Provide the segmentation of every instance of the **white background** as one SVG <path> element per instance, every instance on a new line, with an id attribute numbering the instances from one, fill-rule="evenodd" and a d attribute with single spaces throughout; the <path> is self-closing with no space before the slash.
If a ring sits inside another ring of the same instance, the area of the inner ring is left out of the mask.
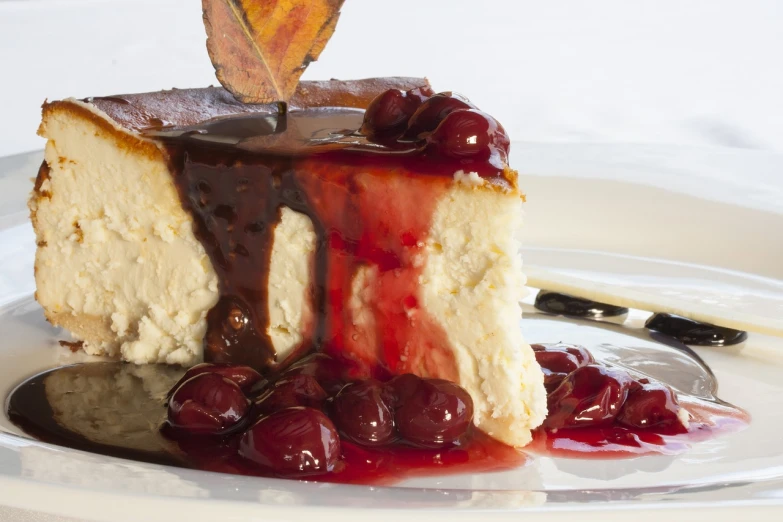
<path id="1" fill-rule="evenodd" d="M 673 143 L 687 145 L 783 150 L 783 1 L 775 0 L 472 0 L 347 0 L 336 34 L 318 61 L 305 74 L 305 78 L 353 78 L 380 75 L 427 75 L 437 90 L 460 91 L 503 122 L 514 140 L 550 142 Z M 43 142 L 35 135 L 42 100 L 204 85 L 216 82 L 205 50 L 199 0 L 0 0 L 0 156 L 41 147 Z"/>

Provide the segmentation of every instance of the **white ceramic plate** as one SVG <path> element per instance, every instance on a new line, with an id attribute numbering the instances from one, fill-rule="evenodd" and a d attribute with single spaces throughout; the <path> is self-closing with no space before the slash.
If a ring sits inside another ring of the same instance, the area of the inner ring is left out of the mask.
<path id="1" fill-rule="evenodd" d="M 783 503 L 783 339 L 753 334 L 739 347 L 697 350 L 720 379 L 719 397 L 747 409 L 754 419 L 747 430 L 695 445 L 691 451 L 679 456 L 653 456 L 624 460 L 581 460 L 535 457 L 527 467 L 500 473 L 421 478 L 390 487 L 347 486 L 222 475 L 114 459 L 39 443 L 24 436 L 0 415 L 0 504 L 92 520 L 300 520 L 310 515 L 318 520 L 425 520 L 442 517 L 458 520 L 559 520 L 578 516 L 583 520 L 660 520 L 663 515 L 718 520 L 778 515 Z M 759 153 L 588 146 L 575 147 L 516 144 L 516 165 L 521 165 L 529 197 L 528 264 L 577 271 L 589 279 L 591 271 L 615 274 L 617 284 L 648 282 L 650 270 L 655 271 L 657 284 L 671 285 L 692 294 L 702 288 L 728 284 L 741 288 L 748 298 L 768 299 L 770 287 L 757 285 L 758 276 L 783 285 L 783 238 L 769 228 L 783 219 L 783 198 L 766 197 L 783 189 L 783 182 L 771 175 L 783 168 L 783 158 Z M 0 158 L 0 396 L 4 397 L 16 383 L 38 371 L 72 361 L 75 356 L 55 345 L 62 333 L 48 326 L 32 296 L 33 238 L 23 205 L 41 154 Z M 634 311 L 624 327 L 600 327 L 593 324 L 529 315 L 521 322 L 529 342 L 570 341 L 590 346 L 652 342 L 628 335 L 638 331 L 646 314 Z M 571 190 L 574 179 L 590 190 Z M 733 223 L 731 234 L 724 234 L 723 223 Z M 695 265 L 713 266 L 722 270 L 698 270 Z M 591 196 L 612 194 L 591 204 Z M 711 223 L 708 216 L 720 216 L 721 221 Z"/>

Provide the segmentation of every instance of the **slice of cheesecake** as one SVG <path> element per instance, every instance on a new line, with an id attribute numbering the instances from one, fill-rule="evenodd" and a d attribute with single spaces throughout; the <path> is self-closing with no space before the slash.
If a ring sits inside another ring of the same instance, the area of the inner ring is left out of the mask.
<path id="1" fill-rule="evenodd" d="M 506 165 L 508 138 L 496 121 L 459 96 L 433 95 L 426 80 L 396 78 L 339 82 L 303 82 L 286 113 L 277 105 L 243 105 L 219 87 L 45 103 L 39 133 L 49 141 L 29 205 L 38 243 L 35 267 L 37 298 L 50 322 L 70 331 L 88 353 L 114 356 L 137 363 L 193 364 L 202 360 L 246 363 L 258 368 L 281 368 L 310 350 L 324 350 L 342 362 L 351 376 L 382 378 L 406 372 L 458 381 L 474 398 L 476 426 L 509 445 L 524 446 L 547 412 L 542 373 L 518 327 L 524 281 L 516 236 L 523 215 L 516 174 Z"/>

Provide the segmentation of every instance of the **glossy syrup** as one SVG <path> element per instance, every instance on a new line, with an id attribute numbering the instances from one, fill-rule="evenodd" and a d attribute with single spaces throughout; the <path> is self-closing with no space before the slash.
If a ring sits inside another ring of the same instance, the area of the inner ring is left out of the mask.
<path id="1" fill-rule="evenodd" d="M 556 457 L 573 458 L 630 458 L 645 455 L 675 455 L 684 453 L 695 443 L 711 439 L 717 436 L 742 430 L 748 425 L 750 418 L 746 413 L 732 406 L 715 401 L 709 401 L 679 394 L 680 402 L 691 414 L 690 425 L 685 433 L 674 433 L 665 431 L 631 429 L 617 424 L 606 427 L 551 430 L 540 428 L 533 431 L 533 441 L 525 450 Z"/>
<path id="2" fill-rule="evenodd" d="M 561 330 L 568 332 L 580 331 L 585 338 L 590 340 L 589 351 L 596 363 L 602 367 L 627 373 L 635 380 L 647 380 L 667 386 L 674 392 L 679 404 L 688 411 L 690 418 L 687 431 L 676 426 L 660 426 L 648 429 L 631 428 L 615 419 L 612 423 L 600 427 L 586 426 L 571 428 L 550 429 L 545 425 L 534 430 L 532 443 L 524 449 L 535 453 L 568 458 L 627 458 L 653 454 L 675 455 L 686 452 L 693 444 L 745 429 L 750 423 L 750 417 L 745 411 L 718 398 L 718 380 L 709 365 L 690 347 L 675 339 L 639 328 L 599 321 L 573 319 L 543 315 L 526 315 L 523 326 L 529 335 L 540 335 L 538 329 L 544 326 L 544 331 Z M 542 361 L 546 382 L 549 372 Z M 552 385 L 547 383 L 547 389 L 551 391 Z"/>
<path id="3" fill-rule="evenodd" d="M 64 367 L 34 376 L 15 389 L 8 399 L 8 417 L 26 433 L 45 442 L 99 454 L 153 463 L 227 473 L 261 476 L 285 476 L 266 471 L 241 458 L 237 453 L 238 437 L 201 437 L 173 432 L 166 424 L 166 392 L 184 372 L 160 366 L 145 367 L 141 373 L 136 365 L 124 363 L 88 363 Z M 296 478 L 329 482 L 373 484 L 391 484 L 410 477 L 459 473 L 471 473 L 511 469 L 524 464 L 527 458 L 524 454 L 491 438 L 477 430 L 471 430 L 469 437 L 459 446 L 436 450 L 396 445 L 370 449 L 342 439 L 342 456 L 336 469 L 329 473 Z"/>
<path id="4" fill-rule="evenodd" d="M 713 397 L 715 385 L 708 367 L 700 360 L 678 350 L 662 346 L 658 348 L 608 347 L 594 351 L 595 363 L 618 368 L 623 360 L 627 371 L 656 380 L 668 374 L 676 387 L 680 403 L 691 415 L 688 431 L 664 429 L 632 429 L 614 422 L 608 426 L 553 430 L 542 427 L 533 432 L 533 442 L 521 452 L 472 429 L 458 446 L 442 449 L 417 448 L 395 443 L 380 447 L 365 447 L 341 438 L 341 458 L 333 471 L 319 475 L 291 476 L 262 469 L 239 456 L 237 450 L 242 428 L 236 434 L 220 437 L 198 436 L 172 430 L 166 423 L 166 396 L 182 375 L 183 371 L 160 366 L 139 367 L 122 363 L 91 363 L 64 367 L 34 376 L 14 390 L 8 401 L 8 413 L 11 420 L 27 433 L 43 441 L 101 454 L 182 467 L 245 475 L 274 476 L 340 483 L 391 484 L 409 477 L 507 470 L 524 465 L 529 452 L 566 458 L 624 458 L 652 454 L 672 455 L 685 452 L 693 443 L 743 429 L 750 420 L 744 412 Z"/>

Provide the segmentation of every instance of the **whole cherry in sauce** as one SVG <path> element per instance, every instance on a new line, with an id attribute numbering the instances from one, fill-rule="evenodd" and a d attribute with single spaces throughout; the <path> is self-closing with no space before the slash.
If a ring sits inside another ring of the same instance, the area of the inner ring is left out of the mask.
<path id="1" fill-rule="evenodd" d="M 490 115 L 474 108 L 452 112 L 445 117 L 434 131 L 427 138 L 427 144 L 446 156 L 458 159 L 488 159 L 494 151 L 500 151 L 505 157 L 508 153 L 510 141 L 503 127 Z"/>
<path id="2" fill-rule="evenodd" d="M 242 435 L 239 444 L 239 454 L 262 468 L 284 475 L 299 475 L 318 474 L 332 471 L 340 458 L 341 449 L 339 436 L 332 421 L 321 411 L 306 407 L 295 407 L 282 410 L 260 419 Z"/>
<path id="3" fill-rule="evenodd" d="M 367 107 L 360 132 L 372 139 L 379 138 L 398 139 L 406 129 L 408 121 L 426 98 L 420 89 L 414 89 L 410 91 L 404 91 L 397 89 L 389 89 L 376 97 Z"/>
<path id="4" fill-rule="evenodd" d="M 385 445 L 393 442 L 395 435 L 394 416 L 388 395 L 382 384 L 373 379 L 346 384 L 334 398 L 332 405 L 332 417 L 341 434 L 357 443 L 367 445 Z"/>
<path id="5" fill-rule="evenodd" d="M 215 373 L 203 373 L 196 375 L 179 385 L 170 397 L 168 407 L 168 421 L 170 425 L 193 433 L 206 434 L 221 434 L 238 425 L 248 411 L 249 402 L 240 388 L 235 382 Z"/>
<path id="6" fill-rule="evenodd" d="M 541 367 L 544 374 L 544 382 L 547 393 L 551 393 L 554 389 L 558 387 L 568 374 L 581 367 L 595 362 L 589 351 L 583 347 L 578 345 L 561 343 L 554 344 L 531 344 L 537 361 Z"/>
<path id="7" fill-rule="evenodd" d="M 421 104 L 413 115 L 409 119 L 403 138 L 414 140 L 423 138 L 425 134 L 434 131 L 447 115 L 457 110 L 476 109 L 477 107 L 470 102 L 467 98 L 456 93 L 448 92 L 442 92 L 432 96 Z"/>
<path id="8" fill-rule="evenodd" d="M 578 368 L 569 374 L 553 392 L 548 395 L 547 405 L 549 413 L 544 423 L 547 429 L 587 427 L 588 426 L 597 427 L 610 425 L 617 416 L 626 399 L 633 380 L 625 371 L 592 364 Z"/>
<path id="9" fill-rule="evenodd" d="M 422 379 L 404 375 L 389 382 L 388 387 L 397 397 L 394 418 L 399 435 L 408 442 L 414 445 L 427 448 L 440 448 L 458 444 L 467 433 L 472 421 L 473 413 L 473 402 L 467 391 L 454 383 L 439 379 Z"/>
<path id="10" fill-rule="evenodd" d="M 247 391 L 262 379 L 261 375 L 255 370 L 249 366 L 230 364 L 206 363 L 201 363 L 188 369 L 178 383 L 182 383 L 197 375 L 208 373 L 212 373 L 220 375 L 236 383 L 243 391 Z"/>
<path id="11" fill-rule="evenodd" d="M 283 377 L 298 375 L 307 375 L 313 377 L 328 394 L 332 395 L 338 392 L 346 382 L 343 375 L 344 368 L 338 361 L 323 353 L 316 353 L 306 357 L 295 363 L 283 373 Z"/>
<path id="12" fill-rule="evenodd" d="M 254 411 L 259 414 L 270 414 L 283 409 L 296 406 L 306 406 L 320 409 L 327 395 L 316 379 L 312 375 L 300 374 L 293 374 L 282 377 L 260 395 L 254 404 Z"/>
<path id="13" fill-rule="evenodd" d="M 392 407 L 396 408 L 408 400 L 413 393 L 415 393 L 422 378 L 412 374 L 402 374 L 385 383 L 385 394 L 388 400 L 392 403 Z"/>
<path id="14" fill-rule="evenodd" d="M 633 428 L 642 429 L 652 429 L 675 433 L 688 431 L 680 418 L 681 408 L 675 392 L 668 386 L 659 382 L 651 382 L 644 379 L 633 384 L 626 400 L 617 417 L 617 423 Z"/>

